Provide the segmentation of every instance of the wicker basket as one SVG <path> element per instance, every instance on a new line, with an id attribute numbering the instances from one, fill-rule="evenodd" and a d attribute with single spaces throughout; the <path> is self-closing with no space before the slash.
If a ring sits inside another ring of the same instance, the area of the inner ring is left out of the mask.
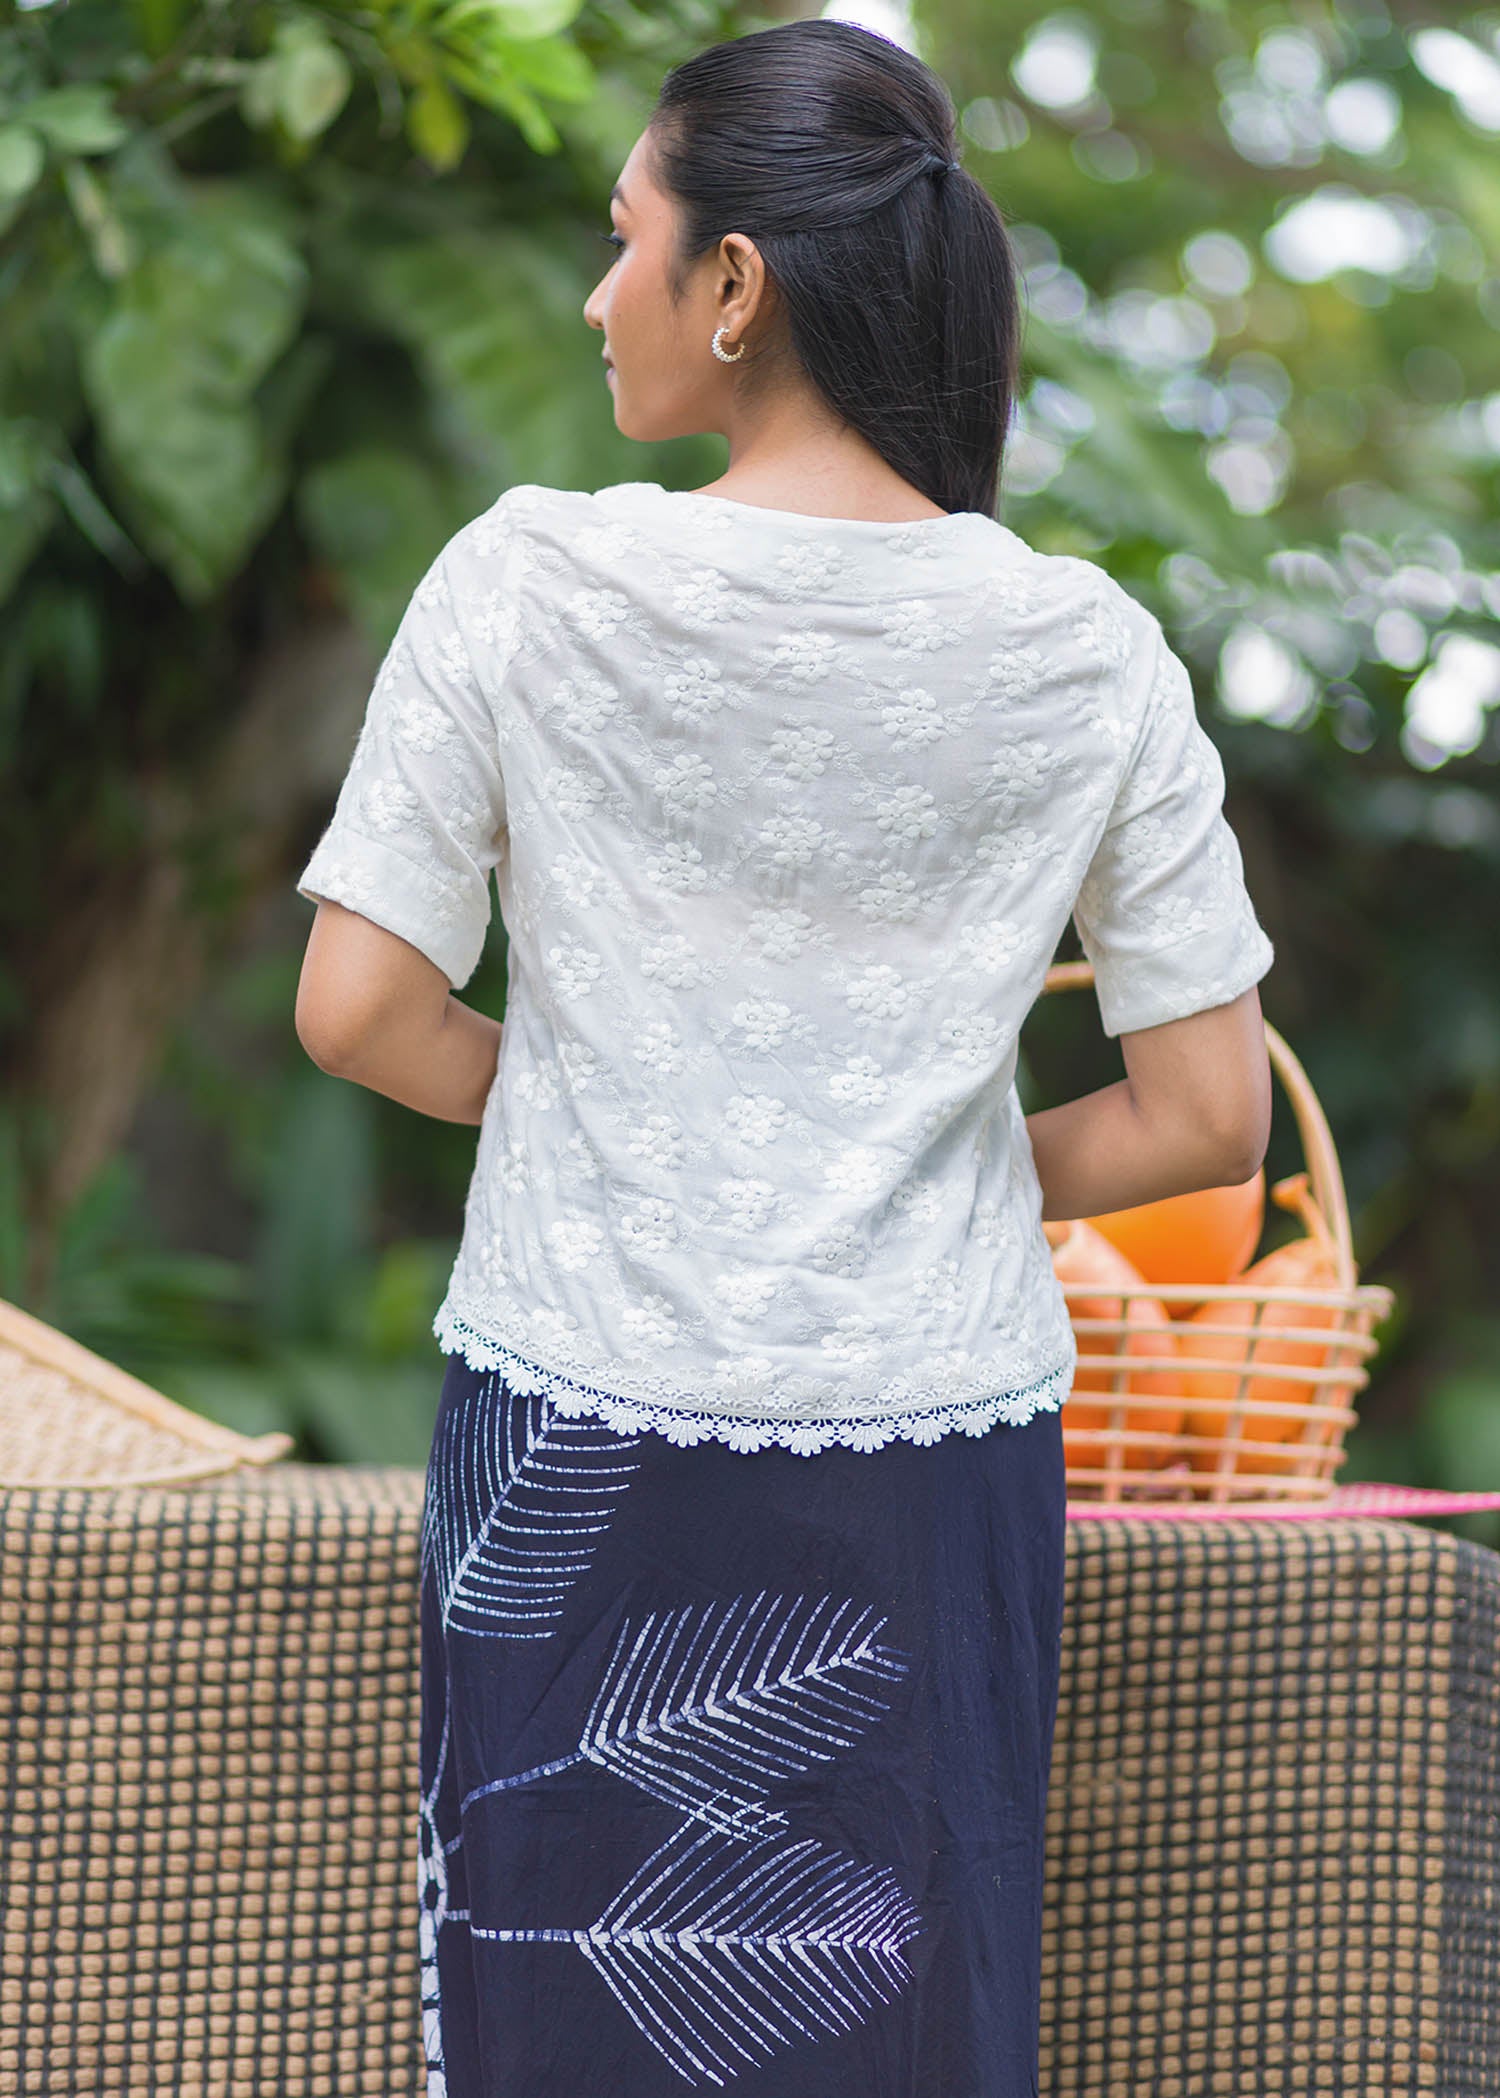
<path id="1" fill-rule="evenodd" d="M 1396 1299 L 1390 1287 L 1358 1283 L 1342 1176 L 1328 1124 L 1303 1067 L 1278 1031 L 1264 1022 L 1269 1061 L 1293 1106 L 1310 1180 L 1309 1194 L 1327 1228 L 1339 1274 L 1337 1286 L 1317 1289 L 1277 1286 L 1144 1283 L 1138 1294 L 1158 1299 L 1170 1315 L 1213 1301 L 1251 1303 L 1249 1326 L 1194 1320 L 1194 1333 L 1225 1336 L 1224 1355 L 1195 1354 L 1192 1369 L 1229 1378 L 1211 1410 L 1225 1414 L 1223 1434 L 1166 1433 L 1145 1418 L 1172 1404 L 1166 1392 L 1133 1393 L 1123 1387 L 1132 1373 L 1170 1372 L 1180 1365 L 1177 1356 L 1125 1351 L 1130 1335 L 1153 1330 L 1119 1298 L 1119 1317 L 1074 1316 L 1080 1368 L 1110 1374 L 1109 1387 L 1077 1394 L 1092 1409 L 1109 1409 L 1104 1426 L 1065 1422 L 1070 1454 L 1081 1446 L 1094 1461 L 1067 1463 L 1068 1498 L 1140 1506 L 1209 1502 L 1249 1506 L 1326 1501 L 1332 1492 L 1347 1430 L 1357 1418 L 1350 1400 L 1369 1380 L 1362 1361 L 1377 1349 L 1371 1329 L 1388 1315 Z M 1334 1316 L 1322 1325 L 1279 1324 L 1266 1331 L 1266 1342 L 1314 1343 L 1320 1356 L 1304 1366 L 1262 1354 L 1256 1336 L 1271 1305 L 1330 1307 Z M 1051 965 L 1042 988 L 1047 991 L 1092 985 L 1092 964 L 1079 961 Z M 1242 1431 L 1251 1415 L 1299 1422 L 1281 1439 L 1251 1438 Z M 1107 1284 L 1063 1285 L 1065 1298 L 1111 1298 Z M 1162 1454 L 1152 1469 L 1126 1468 L 1126 1451 L 1146 1447 Z M 1282 1395 L 1268 1399 L 1251 1388 L 1274 1377 Z M 1241 1451 L 1255 1454 L 1256 1471 L 1237 1469 Z M 1218 1455 L 1212 1470 L 1202 1466 L 1205 1450 Z"/>
<path id="2" fill-rule="evenodd" d="M 87 1486 L 130 1487 L 187 1483 L 288 1457 L 295 1440 L 280 1430 L 249 1438 L 191 1411 L 11 1302 L 0 1299 L 0 1487 L 46 1488 Z"/>

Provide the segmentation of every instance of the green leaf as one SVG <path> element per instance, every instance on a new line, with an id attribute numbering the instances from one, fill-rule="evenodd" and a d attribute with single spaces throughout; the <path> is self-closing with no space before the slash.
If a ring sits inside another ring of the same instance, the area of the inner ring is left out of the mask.
<path id="1" fill-rule="evenodd" d="M 121 145 L 131 134 L 131 126 L 112 109 L 107 91 L 95 85 L 73 85 L 52 90 L 23 104 L 19 113 L 25 125 L 41 133 L 58 151 L 71 154 L 103 153 Z"/>
<path id="2" fill-rule="evenodd" d="M 169 50 L 184 26 L 193 0 L 131 0 L 131 10 L 136 26 L 136 33 L 147 56 L 153 59 L 160 58 Z"/>
<path id="3" fill-rule="evenodd" d="M 460 27 L 466 31 L 493 29 L 502 38 L 518 42 L 552 37 L 573 22 L 581 10 L 581 0 L 457 0 L 443 12 L 434 29 L 444 38 Z"/>
<path id="4" fill-rule="evenodd" d="M 279 23 L 270 53 L 247 68 L 240 90 L 239 105 L 246 122 L 257 129 L 279 122 L 288 135 L 306 144 L 321 134 L 341 111 L 351 91 L 352 75 L 343 51 L 312 22 Z"/>
<path id="5" fill-rule="evenodd" d="M 408 102 L 406 112 L 406 132 L 412 145 L 428 163 L 440 172 L 447 172 L 459 164 L 466 149 L 469 135 L 468 119 L 460 101 L 439 77 L 428 79 Z"/>
<path id="6" fill-rule="evenodd" d="M 346 102 L 352 85 L 349 65 L 341 50 L 321 33 L 303 24 L 283 32 L 279 40 L 282 47 L 279 106 L 282 123 L 293 137 L 306 141 L 316 137 L 332 122 Z"/>
<path id="7" fill-rule="evenodd" d="M 273 513 L 285 487 L 285 468 L 266 446 L 250 395 L 300 325 L 306 290 L 306 268 L 275 215 L 246 188 L 195 184 L 189 208 L 150 254 L 119 285 L 106 318 L 80 340 L 80 370 L 123 504 L 143 541 L 167 567 L 182 594 L 193 602 L 209 594 L 233 573 Z"/>
<path id="8" fill-rule="evenodd" d="M 133 265 L 136 245 L 119 216 L 104 185 L 80 159 L 69 158 L 62 164 L 63 185 L 101 277 L 111 280 L 122 278 Z"/>
<path id="9" fill-rule="evenodd" d="M 513 71 L 541 93 L 560 101 L 584 102 L 592 96 L 597 84 L 595 71 L 582 51 L 562 37 L 527 43 L 514 42 L 503 47 L 503 56 Z"/>
<path id="10" fill-rule="evenodd" d="M 538 153 L 549 154 L 556 152 L 561 144 L 560 134 L 532 95 L 512 80 L 488 73 L 455 58 L 449 58 L 445 63 L 448 74 L 471 98 L 512 118 L 529 146 Z"/>
<path id="11" fill-rule="evenodd" d="M 24 197 L 39 179 L 45 164 L 45 151 L 37 133 L 19 124 L 0 125 L 0 200 L 11 201 Z"/>

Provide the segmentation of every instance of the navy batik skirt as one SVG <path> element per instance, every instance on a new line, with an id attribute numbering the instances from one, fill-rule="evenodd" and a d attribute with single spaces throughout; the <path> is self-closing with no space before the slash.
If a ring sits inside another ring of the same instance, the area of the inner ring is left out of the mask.
<path id="1" fill-rule="evenodd" d="M 440 1394 L 422 1516 L 419 1932 L 428 2098 L 667 2098 L 688 2088 L 726 2086 L 740 2098 L 1037 2098 L 1044 1818 L 1057 1691 L 1065 1558 L 1065 1475 L 1060 1413 L 921 1445 L 743 1453 L 713 1440 L 681 1448 L 655 1430 L 621 1434 L 596 1418 L 574 1418 L 451 1355 Z"/>

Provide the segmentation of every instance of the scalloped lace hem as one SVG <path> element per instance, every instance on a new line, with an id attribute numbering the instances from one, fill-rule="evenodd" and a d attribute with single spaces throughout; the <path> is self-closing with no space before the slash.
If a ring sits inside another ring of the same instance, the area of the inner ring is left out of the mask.
<path id="1" fill-rule="evenodd" d="M 927 1445 L 954 1431 L 979 1436 L 999 1424 L 1025 1426 L 1038 1412 L 1059 1410 L 1071 1388 L 1075 1364 L 1070 1358 L 1026 1386 L 987 1396 L 947 1400 L 934 1393 L 931 1403 L 873 1417 L 824 1415 L 748 1416 L 714 1413 L 657 1399 L 624 1398 L 539 1365 L 478 1329 L 445 1305 L 435 1317 L 432 1329 L 444 1354 L 458 1353 L 474 1371 L 499 1371 L 513 1390 L 525 1395 L 546 1395 L 564 1417 L 598 1416 L 616 1433 L 658 1432 L 683 1448 L 711 1439 L 748 1454 L 774 1445 L 808 1456 L 833 1446 L 872 1451 L 898 1439 Z"/>

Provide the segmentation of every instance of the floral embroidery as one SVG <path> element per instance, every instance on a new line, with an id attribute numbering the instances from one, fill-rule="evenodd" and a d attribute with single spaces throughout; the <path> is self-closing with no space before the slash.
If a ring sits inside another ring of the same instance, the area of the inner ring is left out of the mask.
<path id="1" fill-rule="evenodd" d="M 1223 811 L 1224 769 L 1158 621 L 1092 562 L 1036 552 L 995 519 L 968 512 L 903 525 L 814 520 L 629 481 L 594 493 L 520 484 L 452 537 L 418 584 L 376 677 L 335 810 L 296 886 L 343 903 L 417 947 L 461 990 L 480 959 L 496 889 L 511 951 L 499 1064 L 481 1125 L 458 1254 L 433 1332 L 477 1368 L 524 1368 L 578 1412 L 741 1448 L 867 1446 L 1026 1420 L 1069 1388 L 1075 1344 L 1040 1226 L 1041 1199 L 1015 1083 L 1020 1032 L 1070 914 L 1095 970 L 1100 1019 L 1111 1036 L 1227 1002 L 1261 979 L 1272 960 Z"/>

